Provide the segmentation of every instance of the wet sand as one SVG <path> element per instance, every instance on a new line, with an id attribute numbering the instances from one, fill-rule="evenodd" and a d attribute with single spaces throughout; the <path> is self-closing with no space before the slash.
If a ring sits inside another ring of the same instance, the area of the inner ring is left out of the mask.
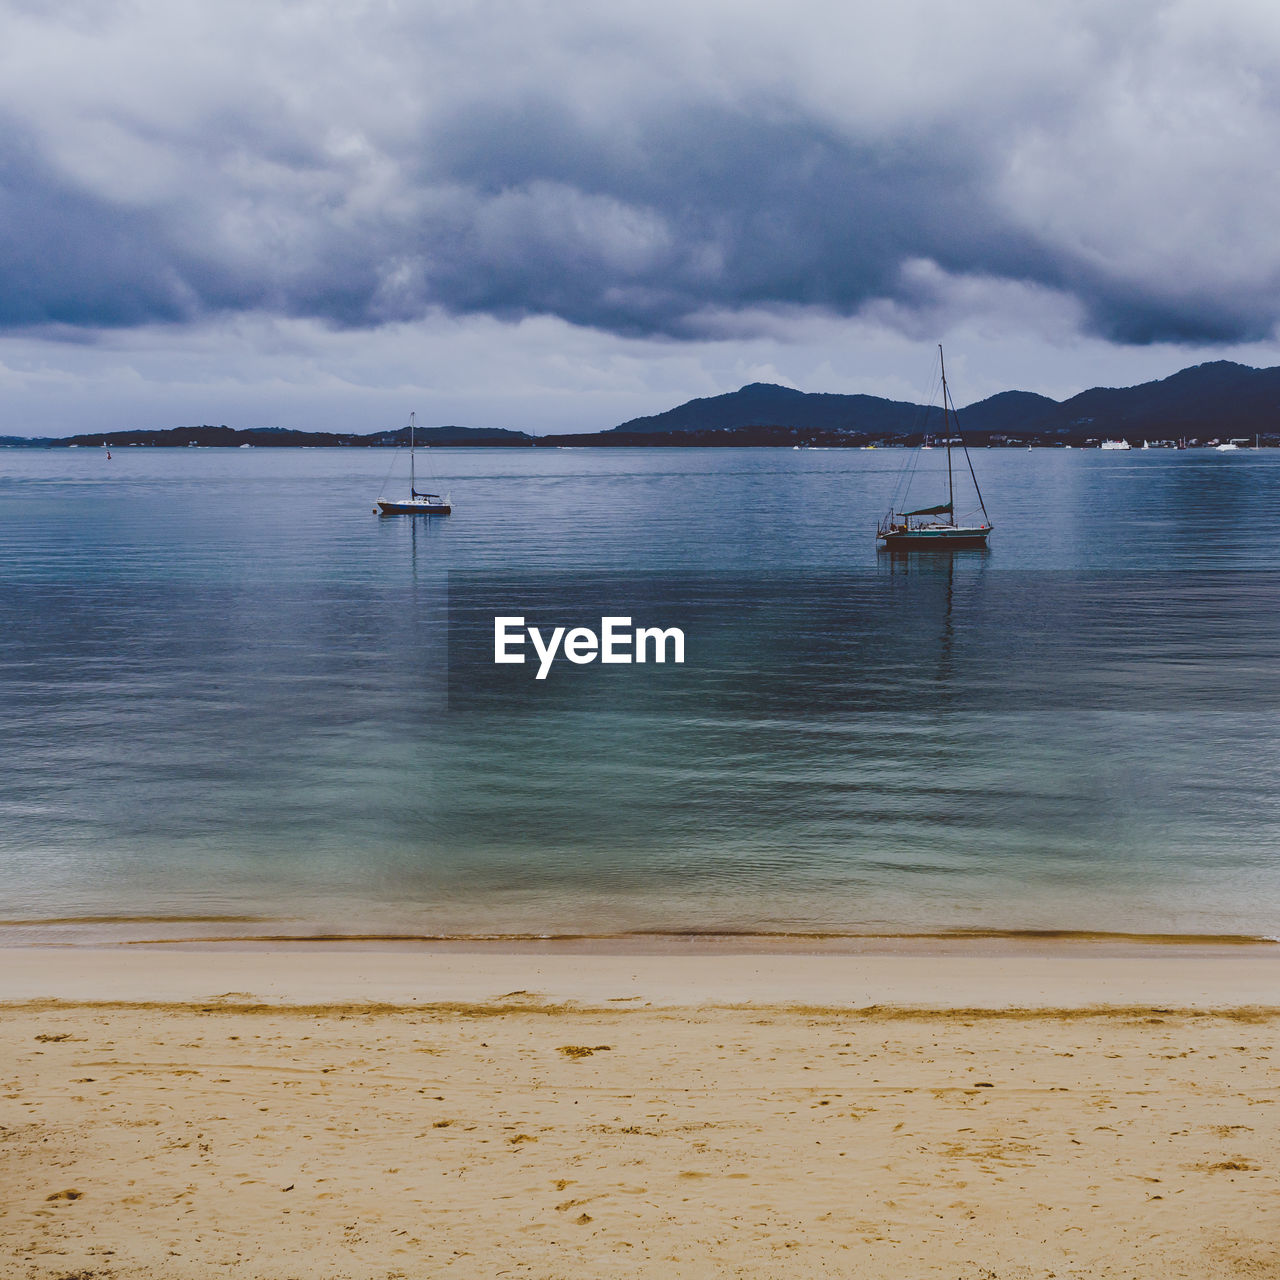
<path id="1" fill-rule="evenodd" d="M 727 936 L 652 938 L 642 951 L 625 939 L 434 943 L 412 944 L 381 937 L 351 943 L 235 940 L 95 947 L 0 947 L 0 1000 L 200 1001 L 233 989 L 262 1002 L 306 1003 L 373 1002 L 400 1004 L 485 1000 L 520 987 L 549 999 L 599 1005 L 623 995 L 666 1006 L 738 1003 L 848 1005 L 884 1004 L 947 1009 L 1161 1004 L 1201 1008 L 1280 1004 L 1280 944 L 1221 940 L 1197 944 L 1127 939 L 892 938 L 863 940 L 855 952 L 846 939 L 832 952 L 819 940 Z"/>
<path id="2" fill-rule="evenodd" d="M 476 1277 L 751 1276 L 946 1277 L 950 1280 L 1280 1276 L 1280 1007 L 1275 951 L 1179 948 L 1160 954 L 590 956 L 345 950 L 31 949 L 0 951 L 0 1274 L 37 1280 L 101 1277 Z"/>

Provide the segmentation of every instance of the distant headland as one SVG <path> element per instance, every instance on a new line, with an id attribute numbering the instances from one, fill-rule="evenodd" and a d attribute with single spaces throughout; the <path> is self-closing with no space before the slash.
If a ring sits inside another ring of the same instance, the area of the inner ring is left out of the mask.
<path id="1" fill-rule="evenodd" d="M 1164 379 L 1126 388 L 1094 388 L 1062 401 L 1023 391 L 1005 391 L 959 410 L 959 421 L 967 439 L 975 445 L 1095 445 L 1106 439 L 1159 443 L 1214 444 L 1234 438 L 1280 445 L 1280 367 L 1259 369 L 1223 360 L 1189 367 Z M 419 444 L 456 447 L 818 446 L 846 447 L 919 443 L 942 429 L 939 410 L 869 395 L 812 393 L 773 384 L 753 383 L 733 392 L 697 400 L 599 432 L 534 435 L 520 430 L 440 426 L 417 429 Z M 56 439 L 0 436 L 0 445 L 14 447 L 123 446 L 380 447 L 407 444 L 408 427 L 365 434 L 201 425 L 167 429 L 85 433 Z"/>

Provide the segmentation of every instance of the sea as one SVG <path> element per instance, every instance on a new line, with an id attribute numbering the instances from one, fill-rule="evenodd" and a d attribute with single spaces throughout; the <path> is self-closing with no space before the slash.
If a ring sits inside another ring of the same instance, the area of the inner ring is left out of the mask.
<path id="1" fill-rule="evenodd" d="M 511 938 L 1112 935 L 1280 938 L 1280 451 L 974 449 L 971 462 L 994 527 L 988 550 L 902 557 L 878 551 L 874 532 L 905 472 L 916 469 L 920 504 L 945 500 L 945 449 L 434 448 L 418 455 L 419 481 L 452 494 L 450 517 L 381 517 L 373 502 L 409 485 L 404 451 L 371 449 L 0 449 L 0 943 L 238 937 Z M 493 618 L 600 632 L 604 616 L 683 633 L 683 662 L 575 663 L 494 663 Z"/>

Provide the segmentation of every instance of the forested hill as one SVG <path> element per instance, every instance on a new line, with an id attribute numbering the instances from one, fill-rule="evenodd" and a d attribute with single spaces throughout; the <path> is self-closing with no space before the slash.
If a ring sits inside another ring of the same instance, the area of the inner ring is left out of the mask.
<path id="1" fill-rule="evenodd" d="M 967 437 L 1014 436 L 1032 440 L 1122 437 L 1152 439 L 1280 434 L 1280 367 L 1260 369 L 1220 360 L 1188 368 L 1164 379 L 1126 388 L 1094 388 L 1060 402 L 1030 392 L 1006 391 L 959 410 L 959 422 Z M 871 396 L 805 392 L 772 384 L 752 383 L 733 393 L 693 400 L 657 415 L 635 419 L 601 434 L 634 437 L 681 432 L 734 434 L 767 428 L 889 439 L 942 429 L 936 405 L 929 416 L 921 405 Z"/>

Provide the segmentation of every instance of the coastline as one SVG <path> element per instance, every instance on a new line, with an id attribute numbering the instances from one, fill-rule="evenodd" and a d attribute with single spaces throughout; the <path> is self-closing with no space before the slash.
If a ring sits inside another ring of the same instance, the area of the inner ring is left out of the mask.
<path id="1" fill-rule="evenodd" d="M 633 999 L 661 1008 L 742 1005 L 1006 1010 L 1164 1007 L 1178 1010 L 1280 1007 L 1280 944 L 1133 940 L 881 939 L 852 951 L 733 937 L 696 939 L 696 947 L 621 945 L 624 940 L 484 942 L 331 941 L 198 941 L 106 946 L 11 946 L 0 949 L 0 1005 L 22 1002 L 193 1004 L 233 996 L 235 1001 L 280 1005 L 352 1005 L 405 1006 L 490 1001 L 514 991 L 554 1003 L 593 1007 Z"/>
<path id="2" fill-rule="evenodd" d="M 637 927 L 594 929 L 417 930 L 373 919 L 341 927 L 314 918 L 245 914 L 90 914 L 0 918 L 0 951 L 9 947 L 42 946 L 110 947 L 185 946 L 259 947 L 265 945 L 412 948 L 629 952 L 724 952 L 817 951 L 845 954 L 1007 947 L 1047 951 L 1103 947 L 1204 948 L 1280 947 L 1280 935 L 1264 932 L 1081 928 L 1041 926 L 870 926 L 840 929 L 820 927 L 764 928 L 755 926 Z"/>

